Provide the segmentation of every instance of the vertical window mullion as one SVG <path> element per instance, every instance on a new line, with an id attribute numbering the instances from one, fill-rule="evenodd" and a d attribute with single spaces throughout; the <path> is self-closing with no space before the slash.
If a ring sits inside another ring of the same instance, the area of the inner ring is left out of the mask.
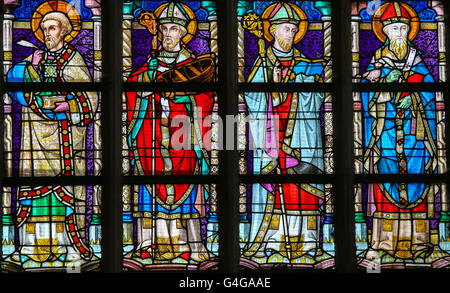
<path id="1" fill-rule="evenodd" d="M 102 256 L 100 268 L 101 272 L 115 273 L 122 272 L 122 208 L 121 143 L 121 121 L 122 105 L 121 101 L 122 89 L 122 33 L 122 23 L 121 19 L 122 13 L 122 1 L 102 1 L 103 25 L 103 41 L 102 48 L 108 48 L 103 53 L 103 96 L 101 108 L 102 112 L 102 143 L 103 147 L 102 192 Z"/>
<path id="2" fill-rule="evenodd" d="M 238 183 L 239 179 L 238 172 L 238 152 L 233 147 L 233 150 L 221 150 L 219 157 L 220 163 L 218 189 L 219 246 L 219 253 L 220 263 L 219 268 L 222 272 L 233 273 L 239 271 L 239 210 Z M 223 121 L 222 135 L 224 149 L 227 144 L 227 139 L 235 139 L 234 125 L 226 125 L 226 115 L 231 115 L 235 116 L 237 113 L 237 47 L 236 43 L 237 37 L 237 0 L 226 1 L 217 1 L 218 28 L 219 58 L 218 68 L 219 72 L 219 87 L 218 91 L 219 101 L 219 115 Z M 226 134 L 231 134 L 228 138 Z"/>
<path id="3" fill-rule="evenodd" d="M 351 0 L 331 1 L 332 9 L 333 34 L 332 43 L 333 47 L 332 51 L 334 68 L 333 69 L 334 94 L 335 140 L 336 163 L 334 189 L 335 223 L 335 244 L 336 248 L 335 267 L 338 272 L 348 273 L 356 271 L 356 259 L 354 235 L 354 225 L 353 208 L 354 204 L 353 191 L 354 178 L 353 171 L 353 119 L 352 111 L 351 54 L 351 33 L 350 28 Z"/>

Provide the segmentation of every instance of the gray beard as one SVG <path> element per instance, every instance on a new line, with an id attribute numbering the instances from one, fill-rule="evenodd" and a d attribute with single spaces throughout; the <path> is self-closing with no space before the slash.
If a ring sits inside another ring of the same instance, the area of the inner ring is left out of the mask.
<path id="1" fill-rule="evenodd" d="M 400 60 L 404 59 L 406 56 L 408 48 L 407 40 L 405 39 L 392 39 L 394 40 L 390 40 L 390 48 L 395 55 Z"/>

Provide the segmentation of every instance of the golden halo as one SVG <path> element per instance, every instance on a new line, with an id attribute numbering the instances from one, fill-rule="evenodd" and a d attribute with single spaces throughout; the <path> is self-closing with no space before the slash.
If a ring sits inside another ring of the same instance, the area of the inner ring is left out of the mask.
<path id="1" fill-rule="evenodd" d="M 44 43 L 44 35 L 42 30 L 40 27 L 41 22 L 45 15 L 51 12 L 61 12 L 65 14 L 69 19 L 72 26 L 72 30 L 70 34 L 66 35 L 64 41 L 69 42 L 77 36 L 81 29 L 81 19 L 79 14 L 75 7 L 65 1 L 57 0 L 50 0 L 50 1 L 42 3 L 36 10 L 33 15 L 31 25 L 33 33 L 38 40 Z"/>
<path id="2" fill-rule="evenodd" d="M 374 32 L 378 39 L 384 43 L 387 38 L 383 31 L 383 25 L 381 21 L 382 16 L 390 2 L 388 2 L 383 4 L 378 8 L 373 17 L 372 24 L 372 28 Z M 419 18 L 415 10 L 409 5 L 402 2 L 398 3 L 409 13 L 411 17 L 410 24 L 410 32 L 407 38 L 411 41 L 417 36 L 419 29 Z"/>
<path id="3" fill-rule="evenodd" d="M 188 15 L 191 20 L 189 22 L 186 28 L 187 29 L 187 33 L 183 38 L 182 40 L 184 44 L 186 44 L 190 42 L 193 38 L 197 30 L 197 23 L 195 14 L 190 7 L 182 3 L 177 3 L 182 6 L 184 10 Z M 170 4 L 168 3 L 164 3 L 155 9 L 154 13 L 158 19 L 161 14 L 165 8 Z M 158 31 L 158 40 L 162 42 L 162 36 L 161 32 Z"/>
<path id="4" fill-rule="evenodd" d="M 294 44 L 296 44 L 303 38 L 306 33 L 308 26 L 308 21 L 307 17 L 305 13 L 301 8 L 294 4 L 287 2 L 286 2 L 299 16 L 301 20 L 299 24 L 298 25 L 298 31 L 294 38 Z M 278 3 L 274 3 L 265 9 L 265 10 L 262 15 L 262 18 L 264 34 L 265 39 L 270 42 L 273 40 L 273 36 L 270 34 L 269 29 L 270 27 L 269 16 L 272 12 L 274 8 Z"/>

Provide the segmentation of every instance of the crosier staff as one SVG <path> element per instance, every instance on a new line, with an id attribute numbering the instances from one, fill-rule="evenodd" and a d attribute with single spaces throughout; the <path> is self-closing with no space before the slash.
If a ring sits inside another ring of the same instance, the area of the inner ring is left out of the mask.
<path id="1" fill-rule="evenodd" d="M 243 28 L 247 30 L 251 33 L 255 35 L 258 39 L 259 54 L 261 58 L 263 66 L 264 78 L 265 81 L 268 82 L 267 67 L 266 58 L 265 40 L 264 42 L 263 33 L 262 21 L 261 19 L 257 14 L 253 13 L 248 13 L 250 14 L 245 15 L 243 21 Z"/>
<path id="2" fill-rule="evenodd" d="M 153 58 L 157 58 L 157 40 L 158 42 L 157 33 L 157 27 L 156 16 L 151 12 L 147 11 L 140 14 L 139 19 L 139 23 L 147 28 L 152 36 L 152 48 L 149 57 Z M 156 257 L 155 256 L 156 248 L 156 187 L 154 183 L 152 185 L 152 244 L 151 246 L 152 250 L 152 258 Z M 155 174 L 155 161 L 156 137 L 155 132 L 156 134 L 155 104 L 155 100 L 156 99 L 152 98 L 152 148 L 151 171 L 153 177 Z M 156 70 L 156 68 L 151 68 L 152 70 Z"/>

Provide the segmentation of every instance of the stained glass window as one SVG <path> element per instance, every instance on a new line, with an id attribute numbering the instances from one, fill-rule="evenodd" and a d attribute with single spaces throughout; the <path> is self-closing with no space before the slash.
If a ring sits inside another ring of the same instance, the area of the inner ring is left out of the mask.
<path id="1" fill-rule="evenodd" d="M 240 184 L 240 229 L 241 265 L 245 268 L 272 268 L 276 265 L 283 265 L 292 268 L 333 268 L 334 261 L 332 192 L 330 184 L 312 184 L 295 182 L 285 183 L 272 183 L 268 176 L 266 183 Z M 333 156 L 332 97 L 330 93 L 318 92 L 306 92 L 299 87 L 299 92 L 244 92 L 238 97 L 239 125 L 240 175 L 248 174 L 280 177 L 290 175 L 315 174 L 333 174 Z M 270 89 L 270 84 L 283 83 L 316 83 L 331 82 L 332 73 L 330 63 L 331 22 L 329 2 L 297 1 L 280 2 L 274 1 L 238 1 L 238 77 L 241 82 L 267 84 L 266 89 Z"/>
<path id="2" fill-rule="evenodd" d="M 289 183 L 275 183 L 241 184 L 239 189 L 240 193 L 240 209 L 241 217 L 240 230 L 241 266 L 246 269 L 272 269 L 276 266 L 291 269 L 308 268 L 321 269 L 332 268 L 334 264 L 334 242 L 333 223 L 332 184 L 312 184 L 291 182 Z"/>
<path id="3" fill-rule="evenodd" d="M 217 195 L 215 185 L 201 184 L 148 184 L 144 185 L 125 185 L 123 191 L 123 225 L 124 229 L 123 249 L 124 257 L 123 266 L 125 271 L 158 270 L 206 270 L 217 269 L 218 263 L 218 249 L 217 220 Z"/>
<path id="4" fill-rule="evenodd" d="M 381 183 L 361 184 L 355 185 L 355 216 L 357 259 L 359 267 L 373 269 L 378 267 L 382 269 L 427 268 L 438 269 L 448 267 L 450 263 L 448 258 L 449 244 L 449 231 L 448 227 L 449 213 L 444 209 L 448 205 L 447 184 L 433 184 L 420 182 L 396 183 Z"/>
<path id="5" fill-rule="evenodd" d="M 219 143 L 218 132 L 219 122 L 217 118 L 217 96 L 212 92 L 198 93 L 175 93 L 157 93 L 153 95 L 143 92 L 126 92 L 123 97 L 126 110 L 123 114 L 123 174 L 134 176 L 145 175 L 206 175 L 218 173 L 218 155 Z M 170 107 L 164 108 L 163 104 L 170 100 Z M 154 97 L 154 101 L 150 102 L 148 97 Z"/>
<path id="6" fill-rule="evenodd" d="M 240 213 L 241 217 L 240 236 L 242 255 L 246 267 L 251 268 L 257 267 L 270 268 L 270 264 L 290 263 L 294 267 L 308 267 L 325 268 L 333 265 L 332 258 L 334 254 L 332 224 L 333 212 L 330 185 L 321 184 L 293 183 L 280 184 L 268 183 L 240 185 Z M 331 96 L 323 93 L 280 93 L 246 92 L 240 100 L 239 146 L 240 152 L 240 174 L 273 175 L 329 174 L 333 173 L 332 135 L 333 131 L 331 116 Z M 267 100 L 272 101 L 274 105 L 261 105 Z M 325 238 L 318 239 L 321 232 Z M 286 246 L 292 251 L 285 251 Z"/>
<path id="7" fill-rule="evenodd" d="M 26 0 L 20 1 L 5 1 L 4 46 L 4 67 L 7 81 L 14 82 L 82 82 L 99 81 L 101 77 L 101 37 L 99 24 L 101 20 L 100 9 L 100 1 L 90 1 L 89 5 L 77 0 L 65 1 L 54 0 L 50 1 L 41 0 L 37 1 Z M 53 24 L 55 29 L 54 33 L 46 33 L 45 29 L 49 31 Z M 55 24 L 58 20 L 61 25 Z"/>
<path id="8" fill-rule="evenodd" d="M 273 68 L 288 68 L 287 62 L 289 58 L 294 58 L 299 63 L 294 71 L 296 75 L 283 73 L 282 80 L 286 79 L 291 82 L 330 82 L 332 74 L 330 61 L 331 57 L 331 28 L 330 5 L 329 1 L 288 1 L 283 5 L 278 1 L 238 1 L 238 59 L 239 81 L 268 82 L 276 82 L 272 74 Z M 292 42 L 286 42 L 280 37 L 293 34 Z M 267 68 L 267 74 L 254 68 Z M 283 20 L 289 20 L 293 26 L 283 24 Z M 301 76 L 296 73 L 300 70 L 304 72 Z M 279 35 L 278 39 L 274 33 Z"/>
<path id="9" fill-rule="evenodd" d="M 100 243 L 101 239 L 101 211 L 100 207 L 101 195 L 101 186 L 84 186 L 78 185 L 76 186 L 18 186 L 4 187 L 2 195 L 2 230 L 3 234 L 2 249 L 2 269 L 11 272 L 19 272 L 28 271 L 35 272 L 44 271 L 48 272 L 87 271 L 98 270 L 101 253 Z"/>
<path id="10" fill-rule="evenodd" d="M 51 272 L 212 271 L 227 272 L 265 270 L 290 272 L 323 269 L 348 272 L 396 269 L 424 270 L 450 268 L 450 217 L 448 193 L 446 106 L 447 85 L 445 1 L 410 0 L 406 1 L 310 1 L 238 0 L 234 1 L 172 0 L 3 0 L 1 69 L 2 129 L 4 168 L 0 170 L 0 272 Z"/>
<path id="11" fill-rule="evenodd" d="M 100 245 L 101 185 L 87 184 L 81 181 L 101 175 L 102 164 L 101 159 L 102 144 L 101 127 L 101 92 L 86 88 L 101 80 L 101 12 L 100 1 L 61 1 L 57 0 L 43 1 L 5 1 L 3 40 L 4 55 L 3 64 L 7 91 L 3 94 L 3 151 L 5 166 L 2 200 L 2 269 L 6 271 L 65 271 L 73 269 L 83 271 L 98 270 L 101 253 Z M 82 178 L 71 181 L 62 183 L 63 177 Z"/>
<path id="12" fill-rule="evenodd" d="M 174 176 L 218 175 L 218 96 L 213 92 L 186 91 L 158 92 L 156 83 L 206 83 L 216 81 L 217 27 L 214 1 L 183 1 L 179 2 L 157 1 L 124 1 L 123 28 L 123 53 L 124 79 L 131 83 L 150 83 L 149 87 L 136 92 L 125 92 L 123 96 L 123 171 L 125 175 L 142 176 Z M 169 269 L 186 270 L 203 270 L 217 268 L 218 245 L 217 228 L 217 208 L 215 184 L 164 184 L 149 181 L 146 185 L 125 185 L 123 198 L 124 204 L 123 216 L 124 234 L 124 270 L 165 270 Z"/>
<path id="13" fill-rule="evenodd" d="M 354 94 L 355 121 L 359 122 L 355 128 L 355 153 L 356 157 L 355 166 L 357 173 L 374 174 L 424 174 L 445 173 L 447 169 L 445 154 L 445 148 L 444 101 L 442 92 L 393 92 L 359 92 Z M 402 101 L 406 103 L 411 100 L 410 105 L 402 105 Z M 395 99 L 401 101 L 396 103 Z"/>
<path id="14" fill-rule="evenodd" d="M 386 65 L 383 57 L 388 54 L 396 59 L 397 63 L 404 63 L 404 69 L 411 68 L 420 75 L 411 75 L 398 78 L 398 82 L 445 82 L 445 34 L 443 5 L 441 1 L 434 1 L 429 3 L 425 1 L 400 1 L 395 5 L 391 5 L 386 1 L 353 2 L 352 11 L 352 29 L 353 75 L 358 80 L 374 82 L 390 82 L 392 78 L 387 78 L 385 69 L 377 81 L 375 74 L 368 75 L 368 72 L 375 68 L 383 69 Z M 400 17 L 400 24 L 406 19 L 409 24 L 409 28 L 404 27 L 405 43 L 395 43 L 395 29 L 385 29 L 388 22 L 395 23 L 390 17 Z M 411 48 L 407 53 L 405 47 Z M 393 67 L 392 63 L 386 66 Z"/>
<path id="15" fill-rule="evenodd" d="M 217 20 L 214 1 L 182 1 L 175 5 L 168 1 L 151 0 L 143 1 L 124 1 L 123 32 L 123 53 L 124 79 L 130 82 L 210 82 L 215 81 L 217 46 Z M 137 72 L 146 70 L 147 73 L 136 76 Z M 171 70 L 175 64 L 178 70 Z M 173 28 L 172 23 L 177 24 Z"/>
<path id="16" fill-rule="evenodd" d="M 378 1 L 352 3 L 352 43 L 354 80 L 365 84 L 370 83 L 390 86 L 390 91 L 358 92 L 353 93 L 355 170 L 359 174 L 394 174 L 402 177 L 393 182 L 371 182 L 367 184 L 357 184 L 355 188 L 355 205 L 356 241 L 359 266 L 366 267 L 379 265 L 383 268 L 438 268 L 448 266 L 448 233 L 449 225 L 446 183 L 414 182 L 408 175 L 418 174 L 431 176 L 447 172 L 445 132 L 445 108 L 444 93 L 412 90 L 400 87 L 402 83 L 430 83 L 445 82 L 445 49 L 443 4 L 439 1 L 400 1 L 396 2 Z"/>
<path id="17" fill-rule="evenodd" d="M 332 174 L 334 165 L 332 143 L 333 139 L 332 110 L 332 99 L 330 93 L 313 93 L 302 92 L 298 93 L 278 92 L 269 93 L 259 92 L 247 92 L 239 96 L 239 126 L 240 174 L 269 174 L 276 168 L 266 166 L 266 162 L 276 165 L 274 158 L 279 159 L 284 171 L 279 174 L 294 174 L 298 172 L 305 174 Z M 266 97 L 272 100 L 272 105 L 265 105 L 261 103 Z M 266 127 L 268 132 L 262 132 Z M 300 168 L 299 162 L 304 163 Z"/>
<path id="18" fill-rule="evenodd" d="M 97 92 L 56 93 L 48 90 L 48 92 L 11 92 L 4 96 L 4 151 L 6 170 L 6 175 L 12 177 L 21 176 L 25 177 L 60 176 L 99 176 L 101 169 L 101 151 L 100 118 L 99 107 L 100 97 Z M 62 103 L 68 100 L 69 111 L 54 112 L 58 103 Z M 62 102 L 55 102 L 58 98 Z"/>

